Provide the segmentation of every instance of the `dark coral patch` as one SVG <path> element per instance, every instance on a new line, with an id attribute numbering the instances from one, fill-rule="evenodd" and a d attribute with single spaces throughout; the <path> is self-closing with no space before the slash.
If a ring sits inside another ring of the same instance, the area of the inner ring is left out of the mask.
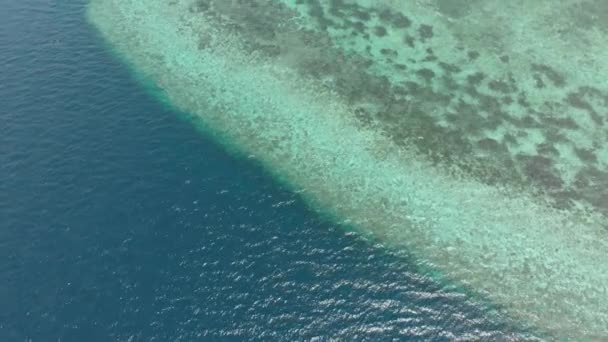
<path id="1" fill-rule="evenodd" d="M 498 80 L 493 80 L 488 83 L 488 87 L 492 90 L 496 92 L 505 93 L 511 93 L 513 90 L 510 85 L 507 81 L 500 79 L 496 79 Z"/>
<path id="2" fill-rule="evenodd" d="M 443 62 L 439 62 L 439 66 L 447 73 L 459 73 L 461 70 L 461 68 L 454 64 Z"/>
<path id="3" fill-rule="evenodd" d="M 597 162 L 597 158 L 595 154 L 592 150 L 588 149 L 580 148 L 575 148 L 575 152 L 578 157 L 583 161 L 587 163 L 592 163 Z"/>
<path id="4" fill-rule="evenodd" d="M 387 31 L 385 27 L 381 26 L 376 26 L 373 31 L 376 36 L 381 37 L 385 36 L 387 35 Z"/>
<path id="5" fill-rule="evenodd" d="M 517 144 L 517 140 L 512 134 L 508 133 L 506 134 L 505 134 L 503 138 L 504 142 L 511 145 L 515 145 Z"/>
<path id="6" fill-rule="evenodd" d="M 528 102 L 526 94 L 523 91 L 519 93 L 517 98 L 517 102 L 520 106 L 528 108 L 531 104 Z"/>
<path id="7" fill-rule="evenodd" d="M 392 17 L 392 12 L 386 8 L 378 13 L 378 17 L 383 21 L 388 22 L 390 21 Z"/>
<path id="8" fill-rule="evenodd" d="M 379 11 L 378 16 L 382 21 L 387 23 L 393 26 L 393 27 L 402 29 L 411 26 L 411 21 L 409 18 L 398 12 L 393 12 L 387 9 Z"/>
<path id="9" fill-rule="evenodd" d="M 483 80 L 485 78 L 485 74 L 481 72 L 477 72 L 473 74 L 468 76 L 467 77 L 467 81 L 470 85 L 475 86 L 479 85 Z"/>
<path id="10" fill-rule="evenodd" d="M 403 39 L 404 43 L 408 46 L 412 48 L 416 47 L 415 46 L 415 38 L 409 35 L 405 35 Z"/>
<path id="11" fill-rule="evenodd" d="M 392 49 L 383 48 L 379 51 L 384 55 L 395 56 L 395 57 L 398 56 L 398 52 L 397 51 Z"/>
<path id="12" fill-rule="evenodd" d="M 496 152 L 501 150 L 502 146 L 500 143 L 493 139 L 489 138 L 485 138 L 478 141 L 477 140 L 477 145 L 481 148 L 485 150 Z"/>
<path id="13" fill-rule="evenodd" d="M 536 183 L 540 185 L 546 190 L 558 189 L 563 187 L 563 180 L 558 176 L 557 176 L 552 163 L 552 159 L 541 155 L 530 156 L 524 155 L 518 155 L 518 159 L 524 164 L 523 170 L 525 175 Z"/>
<path id="14" fill-rule="evenodd" d="M 573 107 L 586 110 L 593 110 L 592 106 L 583 98 L 584 94 L 580 92 L 572 92 L 567 95 L 566 102 Z"/>
<path id="15" fill-rule="evenodd" d="M 424 41 L 433 37 L 434 35 L 433 31 L 433 27 L 429 25 L 423 24 L 422 23 L 419 27 L 418 31 L 421 38 Z"/>
<path id="16" fill-rule="evenodd" d="M 542 79 L 541 75 L 537 74 L 539 73 L 534 73 L 533 76 L 532 76 L 535 82 L 535 87 L 539 89 L 545 88 L 545 84 L 543 80 Z"/>
<path id="17" fill-rule="evenodd" d="M 570 117 L 558 117 L 551 115 L 544 115 L 542 121 L 543 119 L 543 123 L 555 126 L 560 128 L 567 129 L 572 129 L 574 130 L 579 128 L 579 127 L 575 120 Z"/>
<path id="18" fill-rule="evenodd" d="M 559 156 L 559 152 L 553 144 L 547 142 L 543 142 L 543 143 L 538 144 L 536 148 L 538 154 L 544 156 L 550 156 L 555 157 Z"/>
<path id="19" fill-rule="evenodd" d="M 410 26 L 411 26 L 411 20 L 407 17 L 400 13 L 396 13 L 393 18 L 392 20 L 392 24 L 397 28 L 406 28 Z"/>
<path id="20" fill-rule="evenodd" d="M 190 4 L 189 11 L 192 13 L 201 13 L 206 11 L 210 9 L 210 5 L 208 0 L 196 0 L 191 6 Z"/>
<path id="21" fill-rule="evenodd" d="M 553 83 L 553 85 L 557 87 L 561 87 L 565 86 L 566 82 L 564 77 L 558 72 L 552 68 L 546 65 L 542 64 L 532 64 L 531 68 L 533 72 L 537 72 L 545 76 L 549 80 Z"/>
<path id="22" fill-rule="evenodd" d="M 426 81 L 429 82 L 435 77 L 435 72 L 430 69 L 426 68 L 423 68 L 416 71 L 417 76 L 418 75 Z"/>
<path id="23" fill-rule="evenodd" d="M 366 26 L 361 22 L 355 22 L 352 24 L 352 28 L 357 32 L 358 32 L 362 33 L 365 32 L 366 28 Z"/>
<path id="24" fill-rule="evenodd" d="M 353 14 L 356 18 L 363 21 L 367 21 L 370 20 L 371 17 L 369 12 L 361 10 L 356 10 Z"/>

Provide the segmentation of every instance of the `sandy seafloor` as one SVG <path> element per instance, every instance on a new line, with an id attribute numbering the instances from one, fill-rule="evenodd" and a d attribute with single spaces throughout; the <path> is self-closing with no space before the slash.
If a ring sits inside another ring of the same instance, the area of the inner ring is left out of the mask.
<path id="1" fill-rule="evenodd" d="M 511 2 L 497 11 L 494 2 L 407 2 L 337 1 L 252 2 L 128 1 L 95 0 L 89 3 L 10 1 L 0 15 L 1 99 L 0 150 L 1 282 L 0 337 L 1 341 L 164 340 L 229 339 L 294 340 L 313 338 L 427 340 L 531 340 L 538 337 L 601 341 L 606 335 L 605 204 L 605 84 L 603 4 L 597 1 L 566 1 L 557 6 Z"/>

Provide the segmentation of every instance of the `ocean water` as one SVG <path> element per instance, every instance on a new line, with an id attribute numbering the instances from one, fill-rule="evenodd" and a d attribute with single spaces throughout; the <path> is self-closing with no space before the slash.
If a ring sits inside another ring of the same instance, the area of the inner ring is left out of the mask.
<path id="1" fill-rule="evenodd" d="M 532 334 L 501 322 L 501 317 L 468 296 L 438 284 L 418 270 L 416 262 L 334 224 L 308 209 L 298 195 L 281 187 L 252 160 L 233 157 L 145 91 L 136 82 L 131 73 L 105 49 L 98 36 L 85 21 L 85 1 L 60 1 L 8 0 L 0 13 L 0 341 L 125 341 L 262 340 L 294 340 L 334 337 L 346 340 L 518 340 L 534 338 Z"/>

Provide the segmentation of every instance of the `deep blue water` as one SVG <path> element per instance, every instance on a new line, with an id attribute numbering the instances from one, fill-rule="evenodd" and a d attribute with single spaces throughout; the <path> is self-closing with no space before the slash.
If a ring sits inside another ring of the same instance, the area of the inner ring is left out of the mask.
<path id="1" fill-rule="evenodd" d="M 381 340 L 447 340 L 470 333 L 488 340 L 518 338 L 513 328 L 485 319 L 485 310 L 462 295 L 445 290 L 417 272 L 414 264 L 336 226 L 309 211 L 296 196 L 279 186 L 252 162 L 232 157 L 140 88 L 127 69 L 107 52 L 83 19 L 84 1 L 35 0 L 6 0 L 0 13 L 0 341 L 180 341 L 230 339 L 295 340 L 318 336 Z"/>

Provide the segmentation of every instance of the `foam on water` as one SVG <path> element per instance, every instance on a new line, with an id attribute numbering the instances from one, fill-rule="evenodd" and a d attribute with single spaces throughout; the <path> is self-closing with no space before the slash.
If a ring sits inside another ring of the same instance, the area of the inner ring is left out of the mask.
<path id="1" fill-rule="evenodd" d="M 548 48 L 532 49 L 530 27 L 540 27 L 537 13 L 552 14 L 556 9 L 534 4 L 511 36 L 501 33 L 490 47 L 465 26 L 435 13 L 448 3 L 433 0 L 419 6 L 404 6 L 395 1 L 336 1 L 92 0 L 88 12 L 90 21 L 135 70 L 160 86 L 169 102 L 192 117 L 194 122 L 229 147 L 258 159 L 271 173 L 297 191 L 316 208 L 397 249 L 406 248 L 433 269 L 493 301 L 513 317 L 561 337 L 608 338 L 608 264 L 602 262 L 608 247 L 604 216 L 607 157 L 605 153 L 605 65 L 581 53 L 571 52 L 573 60 L 560 59 L 550 66 L 535 61 L 549 59 L 564 46 L 548 40 Z M 459 13 L 482 23 L 489 4 Z M 519 13 L 515 5 L 505 6 L 505 17 Z M 583 37 L 597 40 L 600 33 L 589 29 Z M 507 58 L 497 47 L 509 43 Z M 572 67 L 586 62 L 584 71 Z M 589 52 L 604 55 L 608 49 Z M 573 6 L 578 2 L 568 1 L 562 6 Z"/>

